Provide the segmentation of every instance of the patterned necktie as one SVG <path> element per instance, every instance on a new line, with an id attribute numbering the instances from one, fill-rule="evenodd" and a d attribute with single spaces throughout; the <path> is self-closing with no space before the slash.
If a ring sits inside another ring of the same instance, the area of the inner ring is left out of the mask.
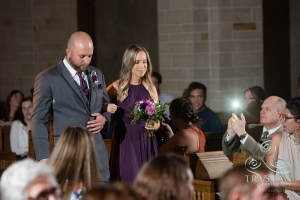
<path id="1" fill-rule="evenodd" d="M 268 131 L 265 131 L 263 134 L 262 138 L 260 139 L 260 143 L 262 143 L 266 141 L 267 139 L 268 134 L 269 135 Z"/>
<path id="2" fill-rule="evenodd" d="M 80 80 L 80 87 L 82 91 L 83 91 L 86 96 L 88 96 L 89 92 L 89 90 L 86 82 L 82 76 L 82 72 L 77 71 L 77 73 L 76 73 L 78 76 Z"/>

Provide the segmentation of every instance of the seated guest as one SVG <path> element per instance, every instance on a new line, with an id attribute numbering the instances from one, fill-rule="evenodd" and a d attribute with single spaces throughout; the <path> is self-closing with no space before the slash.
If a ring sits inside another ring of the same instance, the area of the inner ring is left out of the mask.
<path id="1" fill-rule="evenodd" d="M 197 153 L 204 152 L 205 144 L 206 140 L 204 134 L 200 129 L 201 121 L 195 113 L 192 105 L 188 99 L 182 97 L 173 100 L 169 108 L 172 125 L 178 129 L 178 132 L 174 135 L 171 128 L 166 124 L 164 124 L 168 130 L 170 136 L 169 140 L 165 143 L 159 148 L 160 154 L 164 154 L 168 152 L 174 152 L 176 146 L 187 146 L 188 152 L 191 153 Z"/>
<path id="2" fill-rule="evenodd" d="M 286 102 L 282 98 L 275 96 L 269 96 L 263 103 L 261 107 L 260 116 L 260 122 L 262 125 L 251 127 L 246 131 L 246 124 L 245 117 L 241 113 L 241 119 L 239 119 L 234 116 L 228 120 L 228 128 L 224 135 L 222 139 L 222 148 L 225 155 L 229 156 L 236 152 L 248 153 L 252 156 L 256 156 L 264 159 L 266 153 L 262 147 L 261 149 L 261 144 L 267 140 L 271 140 L 273 133 L 282 131 L 283 129 L 281 122 L 281 116 L 285 108 Z"/>
<path id="3" fill-rule="evenodd" d="M 15 90 L 11 91 L 3 105 L 1 105 L 0 110 L 0 126 L 12 125 L 11 124 L 14 118 L 16 112 L 20 106 L 20 104 L 24 96 L 22 92 L 18 90 Z"/>
<path id="4" fill-rule="evenodd" d="M 267 152 L 266 160 L 268 165 L 277 172 L 275 178 L 278 182 L 285 190 L 285 192 L 290 200 L 300 199 L 300 173 L 299 169 L 300 163 L 300 101 L 293 101 L 288 103 L 285 110 L 283 116 L 282 114 L 284 131 L 277 133 L 275 133 L 270 144 L 269 152 Z"/>
<path id="5" fill-rule="evenodd" d="M 260 122 L 260 114 L 261 106 L 264 100 L 264 91 L 261 87 L 257 86 L 253 86 L 245 90 L 244 95 L 244 103 L 243 110 L 242 112 L 245 117 L 246 121 L 246 125 L 251 124 L 259 124 Z"/>
<path id="6" fill-rule="evenodd" d="M 147 162 L 141 169 L 138 174 L 133 184 L 133 187 L 136 191 L 143 199 L 148 200 L 191 200 L 194 194 L 193 175 L 191 170 L 184 159 L 178 155 L 172 154 L 167 154 L 165 155 L 156 157 Z"/>
<path id="7" fill-rule="evenodd" d="M 100 181 L 100 177 L 99 177 L 96 159 L 96 155 L 92 133 L 91 133 L 86 129 L 79 127 L 74 126 L 72 127 L 68 127 L 61 135 L 50 156 L 48 163 L 49 164 L 54 167 L 56 177 L 58 182 L 61 186 L 63 193 L 63 200 L 74 199 L 80 199 L 82 194 L 85 190 L 89 190 L 98 185 Z"/>
<path id="8" fill-rule="evenodd" d="M 209 108 L 205 105 L 205 102 L 207 98 L 207 90 L 206 86 L 201 83 L 197 82 L 193 82 L 188 86 L 189 99 L 191 102 L 195 111 L 200 119 L 202 119 L 203 122 L 201 126 L 201 130 L 204 132 L 215 132 L 222 131 L 222 125 L 220 120 L 216 114 Z"/>
<path id="9" fill-rule="evenodd" d="M 152 82 L 156 89 L 158 94 L 158 98 L 159 98 L 161 104 L 168 103 L 166 102 L 171 102 L 174 98 L 174 97 L 166 93 L 162 93 L 161 91 L 162 83 L 162 77 L 160 73 L 153 71 L 151 75 L 151 78 Z M 164 113 L 165 117 L 168 118 L 169 118 L 169 111 L 168 106 L 166 110 Z"/>
<path id="10" fill-rule="evenodd" d="M 36 162 L 30 159 L 26 159 L 20 162 L 16 162 L 9 166 L 4 172 L 1 177 L 0 187 L 1 189 L 1 200 L 31 200 L 35 199 L 38 200 L 42 199 L 53 200 L 59 200 L 61 192 L 58 184 L 54 176 L 52 167 L 48 165 L 41 163 Z"/>
<path id="11" fill-rule="evenodd" d="M 22 100 L 21 105 L 16 114 L 13 121 L 10 132 L 10 141 L 11 151 L 17 154 L 17 160 L 21 160 L 25 158 L 27 158 L 28 150 L 28 133 L 31 129 L 32 108 L 32 99 L 31 97 L 27 97 Z"/>
<path id="12" fill-rule="evenodd" d="M 298 77 L 298 96 L 291 99 L 290 101 L 293 101 L 300 100 L 300 77 Z"/>
<path id="13" fill-rule="evenodd" d="M 116 183 L 103 185 L 94 188 L 91 190 L 86 192 L 83 196 L 82 200 L 139 200 L 138 196 L 134 190 L 133 190 L 132 186 L 121 182 L 114 182 Z"/>
<path id="14" fill-rule="evenodd" d="M 286 199 L 282 189 L 275 186 L 277 184 L 271 179 L 272 175 L 268 169 L 268 168 L 262 165 L 254 169 L 253 166 L 247 165 L 239 165 L 227 171 L 221 178 L 219 182 L 219 191 L 220 189 L 221 200 L 265 200 L 269 199 L 276 200 L 284 200 Z"/>
<path id="15" fill-rule="evenodd" d="M 152 82 L 155 87 L 157 91 L 159 100 L 162 105 L 168 102 L 171 102 L 174 98 L 174 97 L 166 93 L 162 93 L 161 91 L 162 83 L 162 77 L 160 73 L 154 71 L 153 73 L 152 71 L 151 78 Z M 168 138 L 165 134 L 163 130 L 164 129 L 158 129 L 155 133 L 157 140 L 158 145 L 159 147 L 163 145 L 167 140 Z M 170 115 L 169 110 L 169 105 L 164 112 L 165 123 L 167 123 L 172 129 L 174 132 L 174 128 L 171 124 L 169 116 Z"/>

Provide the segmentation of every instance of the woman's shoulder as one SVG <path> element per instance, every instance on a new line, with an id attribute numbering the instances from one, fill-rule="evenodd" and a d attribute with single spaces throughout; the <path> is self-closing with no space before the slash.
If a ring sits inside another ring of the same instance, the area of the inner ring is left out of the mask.
<path id="1" fill-rule="evenodd" d="M 194 131 L 194 128 L 188 127 L 184 129 L 183 129 L 180 131 L 183 138 L 184 137 L 186 138 L 195 137 L 193 136 L 196 132 L 197 135 L 197 130 L 195 129 Z"/>
<path id="2" fill-rule="evenodd" d="M 152 97 L 154 101 L 158 101 L 158 95 L 155 87 L 153 86 L 155 85 L 150 85 L 150 84 L 146 82 L 148 81 L 143 80 L 142 83 L 143 85 L 150 94 L 152 94 Z"/>
<path id="3" fill-rule="evenodd" d="M 115 88 L 113 89 L 118 90 L 119 86 L 119 84 L 120 80 L 118 80 L 114 81 L 111 85 Z"/>
<path id="4" fill-rule="evenodd" d="M 113 82 L 109 85 L 108 85 L 106 89 L 108 90 L 106 91 L 111 91 L 116 90 L 117 91 L 119 87 L 119 80 L 117 80 Z"/>
<path id="5" fill-rule="evenodd" d="M 22 124 L 23 123 L 19 120 L 16 120 L 12 122 L 11 126 L 21 126 Z"/>
<path id="6" fill-rule="evenodd" d="M 277 133 L 273 133 L 272 140 L 274 142 L 277 144 L 280 144 L 281 141 L 283 136 L 284 132 L 275 132 Z"/>

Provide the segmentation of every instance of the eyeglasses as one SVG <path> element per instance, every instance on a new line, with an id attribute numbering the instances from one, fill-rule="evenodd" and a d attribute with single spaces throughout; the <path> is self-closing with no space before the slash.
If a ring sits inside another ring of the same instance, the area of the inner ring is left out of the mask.
<path id="1" fill-rule="evenodd" d="M 28 200 L 48 200 L 49 196 L 52 195 L 59 198 L 61 193 L 61 192 L 60 188 L 54 187 L 47 189 L 40 192 L 37 196 L 38 197 L 32 198 L 34 197 L 29 197 Z"/>
<path id="2" fill-rule="evenodd" d="M 285 122 L 290 119 L 295 119 L 297 117 L 287 117 L 286 115 L 282 114 L 282 118 L 283 122 Z"/>

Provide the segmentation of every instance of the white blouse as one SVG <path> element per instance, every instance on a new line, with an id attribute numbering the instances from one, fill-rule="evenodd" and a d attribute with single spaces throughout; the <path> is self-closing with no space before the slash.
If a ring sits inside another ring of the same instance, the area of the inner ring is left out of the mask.
<path id="1" fill-rule="evenodd" d="M 10 139 L 11 151 L 16 153 L 17 155 L 24 154 L 24 152 L 28 152 L 28 133 L 24 130 L 24 126 L 21 121 L 17 120 L 15 122 L 14 120 L 11 126 L 10 137 Z"/>

